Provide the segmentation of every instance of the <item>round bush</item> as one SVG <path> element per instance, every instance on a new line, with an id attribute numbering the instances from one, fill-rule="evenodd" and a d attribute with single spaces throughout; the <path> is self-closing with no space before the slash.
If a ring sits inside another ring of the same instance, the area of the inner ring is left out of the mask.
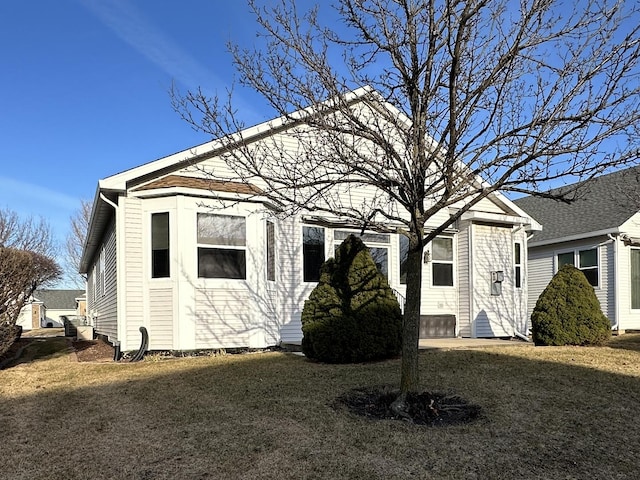
<path id="1" fill-rule="evenodd" d="M 540 296 L 531 316 L 533 341 L 537 345 L 602 345 L 611 337 L 611 324 L 602 311 L 594 290 L 580 270 L 571 265 L 563 265 Z"/>
<path id="2" fill-rule="evenodd" d="M 402 316 L 398 302 L 385 277 L 378 270 L 368 249 L 359 238 L 349 235 L 337 249 L 335 259 L 331 258 L 322 265 L 319 282 L 305 302 L 302 314 L 302 327 L 303 333 L 302 350 L 308 358 L 330 363 L 349 363 L 389 358 L 399 354 L 401 346 L 401 336 Z"/>

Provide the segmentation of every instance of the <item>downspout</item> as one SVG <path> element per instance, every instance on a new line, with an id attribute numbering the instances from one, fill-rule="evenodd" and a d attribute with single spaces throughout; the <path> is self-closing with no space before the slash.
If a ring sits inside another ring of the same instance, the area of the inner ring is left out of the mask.
<path id="1" fill-rule="evenodd" d="M 528 271 L 528 255 L 526 245 L 526 241 L 525 244 L 521 244 L 522 246 L 520 254 L 521 254 L 521 260 L 526 257 L 527 261 L 521 265 L 527 265 L 527 270 L 521 267 L 521 282 L 526 281 L 526 271 Z M 527 342 L 530 342 L 530 339 L 525 335 L 518 331 L 515 324 L 515 320 L 512 320 L 513 335 Z M 511 231 L 511 245 L 514 250 L 515 248 L 515 236 L 518 232 L 524 228 L 524 224 L 520 224 L 520 226 L 515 229 Z M 515 307 L 516 293 L 516 286 L 514 280 L 512 288 L 512 303 Z M 515 262 L 512 266 L 513 272 L 515 272 Z M 515 259 L 512 255 L 512 260 L 516 260 Z M 527 283 L 527 289 L 528 287 L 528 281 Z"/>
<path id="2" fill-rule="evenodd" d="M 118 213 L 119 209 L 118 205 L 106 197 L 102 191 L 99 194 L 100 199 L 102 200 L 113 208 L 116 216 L 116 230 L 117 226 Z M 120 352 L 120 341 L 116 340 L 114 343 L 115 350 L 114 355 L 114 359 L 115 361 L 119 360 Z M 117 268 L 118 276 L 121 269 Z M 120 295 L 118 295 L 117 297 L 119 302 Z M 120 282 L 118 280 L 117 285 L 119 286 Z M 118 327 L 121 322 L 117 322 Z M 119 307 L 117 312 L 121 311 Z"/>
<path id="3" fill-rule="evenodd" d="M 615 322 L 613 326 L 612 324 L 611 330 L 618 330 L 619 335 L 619 327 L 620 311 L 619 283 L 618 279 L 619 271 L 618 264 L 619 260 L 618 239 L 611 234 L 606 234 L 613 243 L 614 257 L 614 306 Z"/>

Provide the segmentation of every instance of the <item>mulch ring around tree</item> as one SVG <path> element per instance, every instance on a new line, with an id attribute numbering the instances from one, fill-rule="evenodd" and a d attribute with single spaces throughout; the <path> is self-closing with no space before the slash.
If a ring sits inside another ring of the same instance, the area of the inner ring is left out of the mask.
<path id="1" fill-rule="evenodd" d="M 407 399 L 408 408 L 407 417 L 400 416 L 392 411 L 391 404 L 398 396 L 399 390 L 384 385 L 378 386 L 357 388 L 349 391 L 337 398 L 332 405 L 336 410 L 345 409 L 351 413 L 373 420 L 402 420 L 416 425 L 431 426 L 441 426 L 458 425 L 472 422 L 480 418 L 482 413 L 481 407 L 470 403 L 456 395 L 434 392 L 425 392 L 408 394 Z"/>

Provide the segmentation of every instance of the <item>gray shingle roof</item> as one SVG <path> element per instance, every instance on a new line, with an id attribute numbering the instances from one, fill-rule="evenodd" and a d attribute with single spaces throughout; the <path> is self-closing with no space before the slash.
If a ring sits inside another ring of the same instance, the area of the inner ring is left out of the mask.
<path id="1" fill-rule="evenodd" d="M 579 186 L 578 197 L 575 201 L 569 204 L 551 199 L 530 196 L 521 198 L 513 201 L 521 208 L 542 224 L 544 230 L 535 233 L 531 243 L 557 239 L 571 236 L 612 229 L 618 227 L 640 210 L 640 167 L 633 167 L 598 177 L 589 182 L 581 182 L 571 185 L 551 190 L 550 192 L 556 192 L 568 188 Z"/>
<path id="2" fill-rule="evenodd" d="M 75 299 L 84 295 L 86 291 L 82 290 L 55 290 L 36 290 L 33 294 L 34 298 L 44 303 L 44 306 L 49 309 L 59 310 L 60 309 L 76 309 L 76 304 Z"/>

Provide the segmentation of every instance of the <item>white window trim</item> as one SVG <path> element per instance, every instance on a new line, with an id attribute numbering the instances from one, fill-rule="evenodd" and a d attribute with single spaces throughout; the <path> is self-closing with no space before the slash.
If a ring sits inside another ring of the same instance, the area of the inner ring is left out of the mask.
<path id="1" fill-rule="evenodd" d="M 168 209 L 159 209 L 148 212 L 148 218 L 149 232 L 146 241 L 148 241 L 150 258 L 149 260 L 147 276 L 150 282 L 158 283 L 172 280 L 174 273 L 174 269 L 172 264 L 173 244 L 172 228 L 174 219 L 173 213 Z M 169 276 L 163 277 L 153 277 L 153 216 L 156 214 L 167 214 L 168 216 L 169 255 Z"/>
<path id="2" fill-rule="evenodd" d="M 305 224 L 300 225 L 300 253 L 299 264 L 300 280 L 303 285 L 317 285 L 319 281 L 308 281 L 304 279 L 304 231 L 305 227 L 318 228 L 322 228 L 324 231 L 324 261 L 333 256 L 327 249 L 333 245 L 333 236 L 332 229 L 321 225 L 313 224 Z"/>
<path id="3" fill-rule="evenodd" d="M 524 264 L 523 260 L 524 256 L 523 247 L 523 242 L 519 241 L 515 241 L 513 245 L 513 249 L 514 275 L 513 284 L 514 288 L 520 290 L 524 288 L 525 280 L 526 276 L 524 274 Z M 516 245 L 519 245 L 520 255 L 520 263 L 516 263 Z M 518 267 L 520 268 L 520 286 L 518 287 L 516 282 L 517 278 L 516 272 Z"/>
<path id="4" fill-rule="evenodd" d="M 277 232 L 276 223 L 273 219 L 267 219 L 264 223 L 264 237 L 265 239 L 264 243 L 265 249 L 265 266 L 266 264 L 265 273 L 265 280 L 271 284 L 277 283 L 278 275 L 278 251 L 277 246 L 278 236 Z M 273 247 L 274 265 L 274 279 L 270 280 L 268 277 L 268 237 L 268 227 L 269 223 L 273 225 L 273 233 L 274 239 L 272 249 Z"/>
<path id="5" fill-rule="evenodd" d="M 194 268 L 195 276 L 199 281 L 212 282 L 233 282 L 238 283 L 242 282 L 247 283 L 250 277 L 250 267 L 248 247 L 249 240 L 248 235 L 248 219 L 247 215 L 239 214 L 233 214 L 222 211 L 218 213 L 213 213 L 210 211 L 196 211 L 195 226 L 196 231 L 195 240 L 195 264 Z M 198 217 L 200 214 L 214 216 L 221 216 L 241 218 L 245 220 L 245 245 L 223 245 L 202 243 L 198 242 Z M 199 277 L 199 262 L 198 249 L 203 248 L 215 250 L 216 249 L 243 250 L 245 253 L 245 278 L 211 277 Z"/>
<path id="6" fill-rule="evenodd" d="M 429 243 L 429 253 L 430 257 L 429 262 L 429 276 L 431 288 L 438 289 L 453 289 L 457 287 L 456 277 L 457 267 L 456 269 L 457 259 L 457 254 L 456 237 L 449 235 L 437 235 L 436 238 L 442 238 L 451 239 L 452 243 L 452 260 L 450 261 L 439 260 L 435 261 L 433 257 L 433 248 L 432 244 L 433 240 Z M 433 267 L 434 263 L 443 264 L 452 264 L 452 285 L 435 285 L 433 281 Z"/>
<path id="7" fill-rule="evenodd" d="M 628 272 L 629 276 L 629 307 L 630 311 L 635 313 L 640 311 L 640 309 L 632 307 L 633 303 L 633 298 L 632 300 L 633 292 L 633 288 L 631 276 L 632 260 L 631 255 L 631 251 L 640 251 L 640 247 L 630 247 Z"/>

